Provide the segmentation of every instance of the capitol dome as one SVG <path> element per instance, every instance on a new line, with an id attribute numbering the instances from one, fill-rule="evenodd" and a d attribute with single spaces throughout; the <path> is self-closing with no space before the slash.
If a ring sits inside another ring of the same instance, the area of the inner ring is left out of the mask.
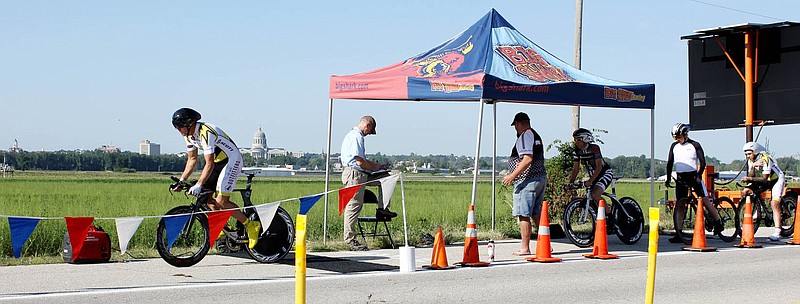
<path id="1" fill-rule="evenodd" d="M 259 129 L 255 132 L 250 150 L 251 154 L 254 158 L 266 158 L 267 144 L 266 138 L 266 134 L 262 130 L 260 126 Z"/>

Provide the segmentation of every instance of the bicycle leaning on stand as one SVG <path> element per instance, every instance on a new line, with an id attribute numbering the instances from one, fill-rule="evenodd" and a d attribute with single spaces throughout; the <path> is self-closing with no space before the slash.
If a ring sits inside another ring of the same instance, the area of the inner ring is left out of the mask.
<path id="1" fill-rule="evenodd" d="M 168 263 L 177 267 L 186 267 L 194 265 L 202 260 L 211 248 L 207 212 L 212 210 L 206 205 L 214 191 L 205 191 L 192 200 L 189 205 L 178 206 L 168 211 L 165 215 L 189 214 L 189 218 L 170 247 L 165 222 L 163 217 L 158 225 L 156 233 L 156 248 L 162 258 Z M 248 239 L 244 225 L 237 221 L 234 226 L 226 225 L 223 229 L 224 237 L 220 237 L 217 241 L 217 249 L 221 252 L 233 252 L 244 250 L 255 260 L 262 263 L 271 263 L 279 260 L 286 256 L 291 249 L 294 241 L 294 227 L 291 216 L 282 208 L 278 207 L 271 223 L 262 233 L 256 246 L 251 249 L 247 246 Z M 240 209 L 250 220 L 259 220 L 258 215 L 250 199 L 252 192 L 251 186 L 254 173 L 247 173 L 247 179 L 246 188 L 233 190 L 241 193 L 244 207 Z M 181 181 L 173 175 L 172 179 L 176 184 L 170 185 L 171 190 Z M 195 181 L 184 186 L 186 196 L 190 197 L 186 192 Z"/>
<path id="2" fill-rule="evenodd" d="M 624 244 L 634 244 L 640 240 L 644 227 L 644 216 L 640 205 L 631 197 L 616 198 L 615 183 L 620 178 L 614 177 L 610 185 L 611 193 L 606 192 L 602 194 L 606 199 L 607 218 L 606 222 L 608 234 L 615 233 Z M 598 204 L 589 195 L 573 199 L 565 207 L 563 222 L 565 233 L 572 243 L 579 247 L 588 247 L 593 245 L 595 233 Z M 582 181 L 568 185 L 566 189 L 585 189 L 587 195 L 591 192 L 591 186 L 585 186 Z"/>
<path id="3" fill-rule="evenodd" d="M 678 199 L 673 208 L 673 223 L 676 234 L 684 244 L 691 245 L 692 243 L 696 218 L 696 212 L 699 199 L 695 194 L 693 187 L 688 183 L 675 179 L 675 183 L 685 187 L 688 189 L 689 196 Z M 718 235 L 720 239 L 726 242 L 732 242 L 741 232 L 738 209 L 731 199 L 727 197 L 717 197 L 719 198 L 708 197 L 713 206 L 718 212 L 724 228 Z M 709 215 L 709 209 L 704 207 L 704 229 L 709 232 L 714 232 L 714 221 Z"/>

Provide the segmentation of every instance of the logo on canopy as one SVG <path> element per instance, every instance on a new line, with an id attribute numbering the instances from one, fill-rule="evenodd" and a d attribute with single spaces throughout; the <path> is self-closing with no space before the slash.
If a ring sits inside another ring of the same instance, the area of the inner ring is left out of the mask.
<path id="1" fill-rule="evenodd" d="M 457 47 L 438 54 L 434 54 L 417 60 L 409 61 L 404 64 L 404 70 L 413 69 L 413 74 L 407 76 L 413 76 L 427 78 L 433 78 L 453 75 L 462 65 L 465 61 L 466 55 L 472 51 L 474 45 L 471 41 L 472 35 L 464 43 Z"/>
<path id="2" fill-rule="evenodd" d="M 554 82 L 573 81 L 574 79 L 566 75 L 562 69 L 551 65 L 534 50 L 532 48 L 516 45 L 518 46 L 496 46 L 495 50 L 499 54 L 512 65 L 515 72 L 534 81 L 543 83 L 550 82 Z"/>

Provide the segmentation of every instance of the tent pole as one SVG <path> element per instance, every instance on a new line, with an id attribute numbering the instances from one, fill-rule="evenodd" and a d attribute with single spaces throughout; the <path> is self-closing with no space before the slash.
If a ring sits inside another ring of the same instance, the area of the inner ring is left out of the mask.
<path id="1" fill-rule="evenodd" d="M 327 142 L 327 147 L 325 183 L 324 217 L 323 232 L 323 245 L 326 245 L 327 236 L 328 206 L 328 197 L 330 174 L 331 145 L 332 131 L 332 119 L 333 103 L 333 99 L 329 99 L 328 123 Z"/>
<path id="2" fill-rule="evenodd" d="M 481 99 L 480 102 L 478 120 L 478 126 L 476 144 L 476 151 L 474 164 L 473 177 L 472 191 L 471 196 L 471 205 L 474 206 L 476 199 L 476 194 L 477 182 L 479 171 L 479 163 L 480 147 L 481 137 L 482 125 L 484 106 L 484 99 Z"/>
<path id="3" fill-rule="evenodd" d="M 493 141 L 492 174 L 492 194 L 491 198 L 492 202 L 491 211 L 491 231 L 495 231 L 496 202 L 496 168 L 497 146 L 497 114 L 496 107 L 497 103 L 495 100 L 492 104 L 493 112 Z"/>
<path id="4" fill-rule="evenodd" d="M 651 176 L 650 185 L 650 206 L 655 208 L 655 179 L 654 170 L 655 166 L 654 153 L 654 120 L 655 116 L 654 111 L 654 107 L 650 113 L 650 126 L 651 130 L 650 143 L 650 178 Z"/>

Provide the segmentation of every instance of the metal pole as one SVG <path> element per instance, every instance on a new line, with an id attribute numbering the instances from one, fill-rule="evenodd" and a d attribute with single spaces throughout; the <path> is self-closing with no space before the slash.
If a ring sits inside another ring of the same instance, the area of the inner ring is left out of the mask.
<path id="1" fill-rule="evenodd" d="M 655 166 L 654 151 L 655 150 L 654 146 L 655 124 L 654 126 L 655 114 L 654 115 L 655 109 L 653 108 L 650 112 L 650 127 L 651 131 L 650 142 L 650 178 L 651 176 L 650 185 L 650 206 L 655 208 L 655 175 L 654 170 Z"/>
<path id="2" fill-rule="evenodd" d="M 477 182 L 479 171 L 479 163 L 480 147 L 481 137 L 482 123 L 484 107 L 484 99 L 480 99 L 480 103 L 478 121 L 478 126 L 476 144 L 476 153 L 475 155 L 473 181 L 471 197 L 471 205 L 474 206 L 476 199 L 476 194 Z"/>
<path id="3" fill-rule="evenodd" d="M 325 245 L 327 240 L 328 212 L 328 197 L 330 173 L 331 168 L 330 164 L 331 154 L 332 123 L 333 100 L 334 99 L 330 99 L 329 102 L 328 125 L 327 139 L 326 162 L 325 186 L 324 205 L 324 214 L 323 237 L 323 245 Z"/>
<path id="4" fill-rule="evenodd" d="M 582 22 L 583 0 L 576 0 L 576 7 L 575 44 L 574 65 L 577 69 L 581 69 L 581 56 L 582 34 Z M 572 130 L 577 130 L 580 126 L 580 106 L 572 106 Z"/>
<path id="5" fill-rule="evenodd" d="M 755 93 L 754 86 L 754 50 L 755 46 L 753 37 L 754 33 L 750 31 L 744 32 L 745 46 L 745 116 L 746 138 L 747 142 L 753 141 L 754 106 Z"/>
<path id="6" fill-rule="evenodd" d="M 496 202 L 496 168 L 497 146 L 497 115 L 496 106 L 497 102 L 496 101 L 492 103 L 493 113 L 493 141 L 492 148 L 493 146 L 492 169 L 492 194 L 491 198 L 492 202 L 491 209 L 491 231 L 495 231 Z"/>

